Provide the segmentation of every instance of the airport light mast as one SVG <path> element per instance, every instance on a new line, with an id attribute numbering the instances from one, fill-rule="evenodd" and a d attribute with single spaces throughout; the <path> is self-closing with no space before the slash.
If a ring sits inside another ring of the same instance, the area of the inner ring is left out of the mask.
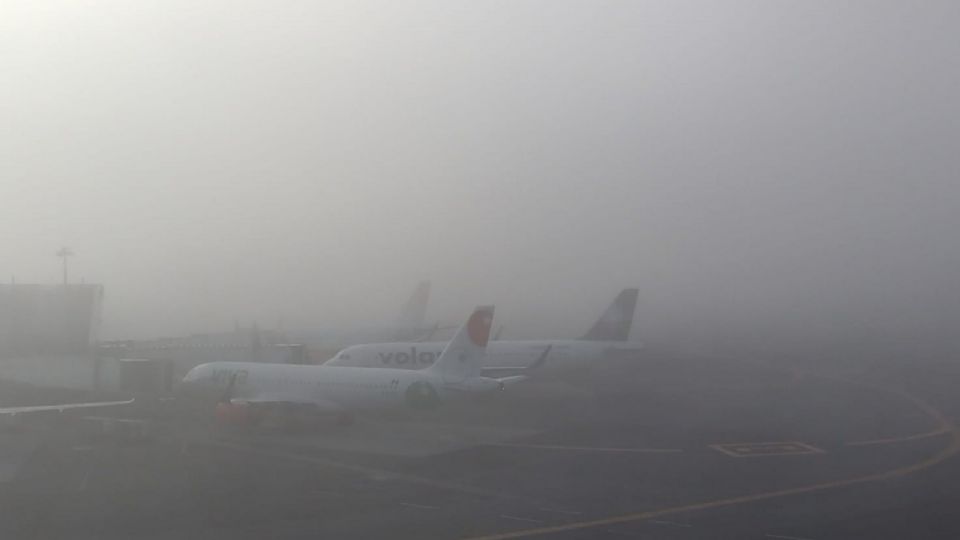
<path id="1" fill-rule="evenodd" d="M 63 281 L 65 287 L 68 283 L 68 257 L 74 256 L 74 252 L 70 248 L 66 247 L 63 247 L 55 253 L 56 256 L 62 259 Z"/>

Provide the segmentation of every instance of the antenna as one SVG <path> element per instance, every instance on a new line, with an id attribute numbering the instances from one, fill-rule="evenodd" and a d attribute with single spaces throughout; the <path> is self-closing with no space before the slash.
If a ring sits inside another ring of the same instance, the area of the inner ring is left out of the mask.
<path id="1" fill-rule="evenodd" d="M 66 286 L 68 283 L 68 257 L 74 256 L 74 252 L 68 247 L 63 247 L 55 253 L 56 256 L 62 259 L 63 277 L 63 284 Z"/>

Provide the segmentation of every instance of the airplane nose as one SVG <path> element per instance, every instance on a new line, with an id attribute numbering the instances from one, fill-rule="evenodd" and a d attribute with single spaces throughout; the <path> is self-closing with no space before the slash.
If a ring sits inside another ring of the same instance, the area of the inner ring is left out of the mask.
<path id="1" fill-rule="evenodd" d="M 181 382 L 184 383 L 189 383 L 196 382 L 200 377 L 200 365 L 189 370 L 183 378 Z"/>

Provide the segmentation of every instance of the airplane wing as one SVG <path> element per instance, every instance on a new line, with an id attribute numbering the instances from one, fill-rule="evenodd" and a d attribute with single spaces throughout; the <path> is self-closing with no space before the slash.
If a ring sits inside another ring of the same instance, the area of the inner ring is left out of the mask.
<path id="1" fill-rule="evenodd" d="M 543 366 L 552 349 L 552 344 L 547 346 L 538 358 L 533 363 L 528 366 L 522 367 L 512 367 L 508 366 L 502 367 L 493 367 L 481 368 L 481 375 L 486 377 L 495 378 L 497 374 L 503 375 L 518 374 L 526 378 L 536 370 Z M 508 376 L 504 379 L 509 379 L 513 377 Z"/>
<path id="2" fill-rule="evenodd" d="M 343 407 L 333 401 L 318 399 L 295 393 L 271 392 L 263 392 L 251 397 L 235 397 L 237 373 L 233 373 L 219 403 L 244 404 L 259 407 L 291 406 L 298 407 L 311 407 L 321 412 L 334 413 L 340 413 L 344 411 Z"/>
<path id="3" fill-rule="evenodd" d="M 498 378 L 494 379 L 498 382 L 504 387 L 527 380 L 531 377 L 524 375 L 517 375 L 515 376 L 510 376 Z"/>
<path id="4" fill-rule="evenodd" d="M 314 407 L 321 411 L 335 413 L 344 411 L 343 407 L 333 401 L 325 400 L 320 400 L 296 395 L 277 393 L 264 393 L 252 398 L 234 398 L 229 401 L 234 404 L 248 404 L 256 406 L 276 406 L 291 405 L 303 407 L 306 406 Z"/>
<path id="5" fill-rule="evenodd" d="M 0 408 L 0 415 L 5 414 L 11 415 L 50 411 L 62 412 L 68 410 L 94 408 L 105 408 L 122 406 L 132 404 L 136 399 L 130 399 L 123 401 L 93 402 L 79 403 L 72 403 L 56 405 L 28 406 L 12 407 Z"/>

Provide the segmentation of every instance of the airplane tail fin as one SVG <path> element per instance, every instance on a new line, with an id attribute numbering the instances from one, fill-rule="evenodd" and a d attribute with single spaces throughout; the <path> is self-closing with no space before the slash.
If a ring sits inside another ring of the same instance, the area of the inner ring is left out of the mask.
<path id="1" fill-rule="evenodd" d="M 397 334 L 395 337 L 399 340 L 406 340 L 418 332 L 423 330 L 425 321 L 426 312 L 430 294 L 431 286 L 431 281 L 421 281 L 417 286 L 413 294 L 405 304 L 397 321 Z"/>
<path id="2" fill-rule="evenodd" d="M 597 341 L 628 341 L 633 319 L 639 290 L 635 288 L 629 288 L 621 291 L 607 309 L 584 336 L 580 340 Z"/>
<path id="3" fill-rule="evenodd" d="M 467 321 L 456 333 L 444 349 L 436 362 L 427 369 L 440 373 L 445 382 L 460 382 L 469 378 L 480 376 L 487 343 L 489 339 L 494 310 L 494 306 L 478 306 Z"/>

